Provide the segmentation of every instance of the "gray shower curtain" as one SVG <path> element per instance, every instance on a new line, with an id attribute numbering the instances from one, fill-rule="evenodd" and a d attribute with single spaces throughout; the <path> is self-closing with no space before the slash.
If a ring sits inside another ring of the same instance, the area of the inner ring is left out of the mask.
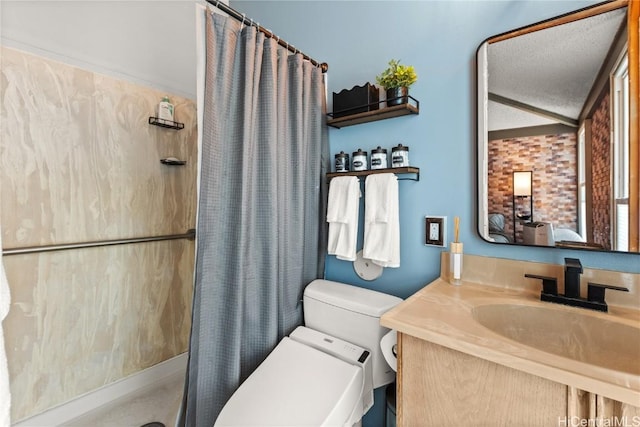
<path id="1" fill-rule="evenodd" d="M 291 55 L 253 27 L 242 26 L 234 19 L 207 12 L 206 35 L 206 73 L 197 232 L 196 270 L 188 373 L 187 377 L 185 422 L 187 426 L 211 426 L 227 400 L 239 385 L 271 351 L 280 339 L 303 322 L 301 300 L 305 284 L 323 275 L 326 238 L 324 217 L 325 179 L 329 159 L 325 120 L 325 92 L 321 70 L 298 55 Z"/>

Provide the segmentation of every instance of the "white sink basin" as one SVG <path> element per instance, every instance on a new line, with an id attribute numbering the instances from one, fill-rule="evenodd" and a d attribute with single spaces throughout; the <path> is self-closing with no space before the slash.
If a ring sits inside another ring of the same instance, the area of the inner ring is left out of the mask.
<path id="1" fill-rule="evenodd" d="M 595 315 L 589 312 L 578 313 L 574 310 L 564 310 L 553 305 L 543 306 L 533 306 L 513 304 L 490 304 L 477 306 L 472 309 L 472 317 L 485 327 L 502 336 L 527 346 L 552 354 L 604 368 L 640 376 L 640 327 L 605 319 L 602 315 Z"/>

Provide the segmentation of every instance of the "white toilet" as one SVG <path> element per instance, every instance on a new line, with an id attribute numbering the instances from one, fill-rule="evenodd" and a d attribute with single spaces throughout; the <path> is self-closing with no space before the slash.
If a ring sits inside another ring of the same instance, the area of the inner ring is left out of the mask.
<path id="1" fill-rule="evenodd" d="M 380 343 L 389 329 L 380 326 L 380 316 L 403 300 L 402 299 L 378 292 L 340 283 L 318 279 L 310 283 L 305 289 L 303 303 L 305 325 L 297 328 L 280 342 L 264 361 L 236 391 L 225 405 L 216 421 L 215 426 L 241 426 L 245 427 L 266 426 L 350 426 L 359 425 L 362 417 L 373 405 L 373 389 L 395 381 L 395 371 L 388 365 L 383 356 Z"/>

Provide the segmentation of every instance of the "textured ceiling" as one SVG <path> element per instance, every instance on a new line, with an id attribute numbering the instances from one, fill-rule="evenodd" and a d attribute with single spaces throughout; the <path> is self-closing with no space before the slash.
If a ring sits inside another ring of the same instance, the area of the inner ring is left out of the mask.
<path id="1" fill-rule="evenodd" d="M 547 125 L 556 123 L 557 122 L 535 114 L 530 113 L 492 101 L 489 101 L 488 127 L 490 131 L 521 128 L 535 126 Z"/>
<path id="2" fill-rule="evenodd" d="M 541 109 L 575 119 L 579 116 L 586 99 L 619 29 L 624 23 L 626 15 L 626 8 L 624 8 L 580 20 L 515 37 L 488 45 L 488 68 L 489 92 Z M 489 106 L 489 129 L 494 130 L 537 125 L 540 118 L 513 108 L 491 102 Z M 517 127 L 511 122 L 516 119 L 510 117 L 517 113 Z M 524 115 L 531 116 L 532 121 L 528 123 Z"/>

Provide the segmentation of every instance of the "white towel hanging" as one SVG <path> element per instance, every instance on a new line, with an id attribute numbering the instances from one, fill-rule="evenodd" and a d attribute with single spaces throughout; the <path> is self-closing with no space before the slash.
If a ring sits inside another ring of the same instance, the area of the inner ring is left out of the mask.
<path id="1" fill-rule="evenodd" d="M 400 266 L 400 242 L 398 184 L 396 175 L 391 173 L 368 175 L 365 184 L 365 213 L 364 236 L 363 256 L 374 263 L 383 267 L 391 267 L 396 268 Z"/>
<path id="2" fill-rule="evenodd" d="M 5 349 L 2 322 L 8 313 L 10 308 L 10 292 L 2 261 L 2 254 L 0 253 L 0 427 L 10 426 L 10 416 L 11 396 L 9 384 L 9 379 L 7 359 Z M 2 240 L 0 236 L 0 251 L 2 246 Z"/>
<path id="3" fill-rule="evenodd" d="M 328 255 L 335 255 L 338 259 L 350 261 L 355 261 L 356 257 L 356 250 L 358 227 L 359 201 L 361 196 L 360 189 L 360 184 L 358 178 L 354 176 L 346 176 L 344 177 L 335 177 L 330 181 L 327 211 L 327 222 L 329 223 L 328 250 Z"/>

